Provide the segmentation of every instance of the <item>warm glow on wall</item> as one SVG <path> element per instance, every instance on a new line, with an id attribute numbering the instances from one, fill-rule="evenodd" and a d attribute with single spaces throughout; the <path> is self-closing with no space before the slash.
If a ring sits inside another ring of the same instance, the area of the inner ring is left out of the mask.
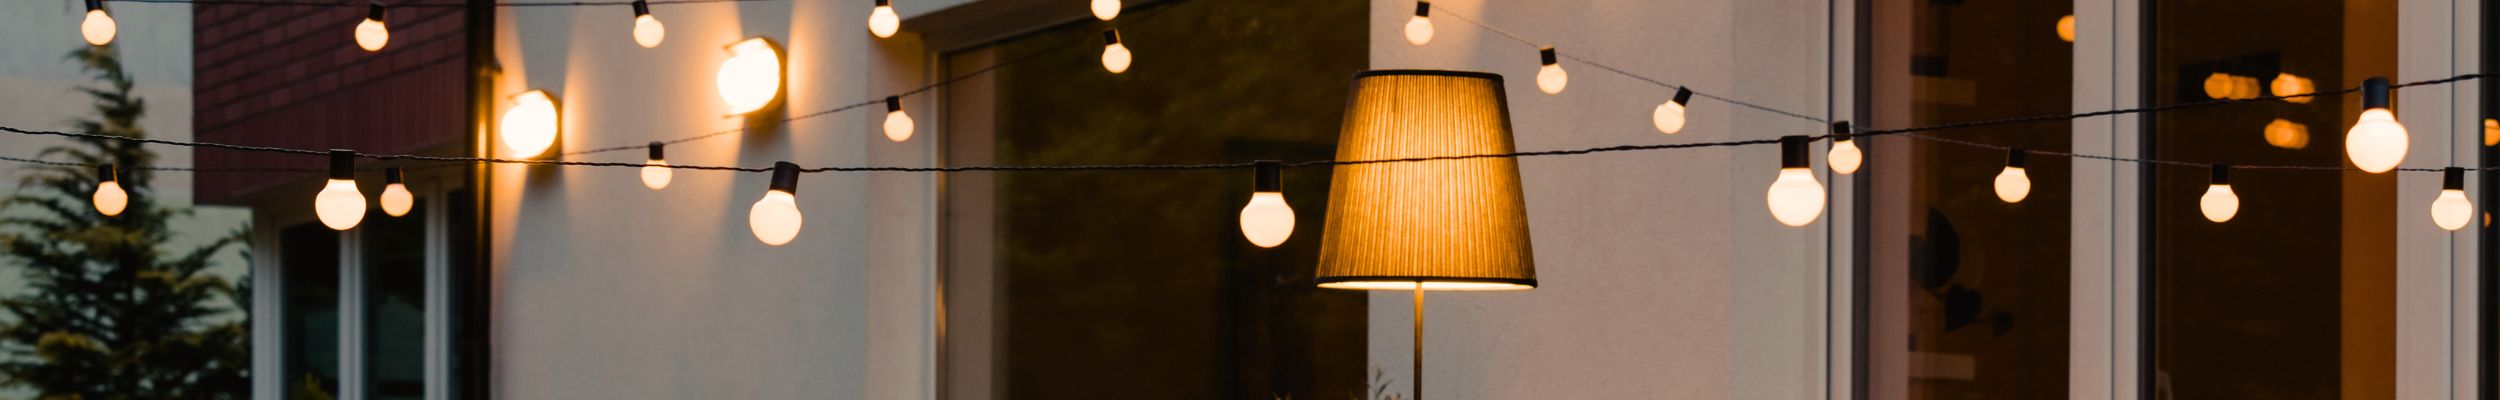
<path id="1" fill-rule="evenodd" d="M 513 97 L 514 105 L 503 113 L 499 135 L 513 157 L 529 158 L 542 155 L 554 144 L 560 134 L 561 125 L 559 108 L 555 99 L 543 90 L 532 90 Z"/>
<path id="2" fill-rule="evenodd" d="M 98 167 L 97 178 L 99 182 L 91 200 L 93 206 L 100 214 L 110 217 L 119 215 L 126 209 L 129 199 L 129 193 L 119 184 L 117 169 L 114 165 L 106 164 Z"/>
<path id="3" fill-rule="evenodd" d="M 80 27 L 81 34 L 86 43 L 95 46 L 102 46 L 110 44 L 117 37 L 118 24 L 103 7 L 102 0 L 86 0 L 86 11 Z"/>
<path id="4" fill-rule="evenodd" d="M 2500 120 L 2490 119 L 2484 119 L 2482 122 L 2482 144 L 2486 147 L 2500 146 Z"/>
<path id="5" fill-rule="evenodd" d="M 782 84 L 782 65 L 779 46 L 768 39 L 759 37 L 747 39 L 729 46 L 730 58 L 722 63 L 716 75 L 717 90 L 733 114 L 744 114 L 765 108 L 779 98 Z"/>
<path id="6" fill-rule="evenodd" d="M 2208 98 L 2219 100 L 2233 98 L 2239 91 L 2236 86 L 2239 82 L 2235 76 L 2225 73 L 2217 72 L 2209 75 L 2203 82 L 2203 89 Z"/>

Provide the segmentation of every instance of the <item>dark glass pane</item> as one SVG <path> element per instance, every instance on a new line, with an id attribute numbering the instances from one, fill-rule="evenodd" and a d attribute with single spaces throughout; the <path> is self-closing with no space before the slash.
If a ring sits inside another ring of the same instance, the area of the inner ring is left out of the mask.
<path id="1" fill-rule="evenodd" d="M 339 327 L 340 233 L 316 223 L 291 226 L 281 230 L 280 243 L 284 326 L 282 364 L 285 397 L 293 399 L 332 399 L 338 392 Z"/>
<path id="2" fill-rule="evenodd" d="M 360 229 L 363 252 L 365 287 L 365 365 L 368 399 L 422 399 L 424 395 L 425 260 L 425 204 L 420 200 L 406 216 L 392 217 L 377 209 L 369 213 Z"/>

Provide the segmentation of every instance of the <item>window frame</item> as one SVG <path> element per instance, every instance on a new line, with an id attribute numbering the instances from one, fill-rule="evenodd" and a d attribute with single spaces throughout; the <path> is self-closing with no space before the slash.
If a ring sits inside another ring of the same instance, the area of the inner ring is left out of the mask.
<path id="1" fill-rule="evenodd" d="M 463 180 L 460 172 L 437 174 L 410 173 L 407 183 L 417 201 L 424 224 L 425 311 L 423 332 L 425 399 L 436 400 L 456 398 L 453 389 L 451 328 L 453 324 L 451 277 L 453 235 L 449 212 L 457 199 L 451 197 Z M 338 363 L 339 369 L 337 399 L 365 399 L 368 391 L 366 353 L 367 266 L 363 259 L 364 235 L 361 228 L 339 233 Z M 254 257 L 251 262 L 253 291 L 250 308 L 254 321 L 284 321 L 286 286 L 282 275 L 286 267 L 278 257 Z M 317 223 L 307 207 L 256 206 L 250 248 L 256 254 L 274 255 L 283 249 L 279 234 L 283 227 Z M 285 364 L 283 323 L 254 323 L 251 328 L 253 371 L 283 371 Z M 292 392 L 292 381 L 276 374 L 257 373 L 252 376 L 254 399 L 285 400 Z M 370 198 L 380 190 L 366 190 Z"/>

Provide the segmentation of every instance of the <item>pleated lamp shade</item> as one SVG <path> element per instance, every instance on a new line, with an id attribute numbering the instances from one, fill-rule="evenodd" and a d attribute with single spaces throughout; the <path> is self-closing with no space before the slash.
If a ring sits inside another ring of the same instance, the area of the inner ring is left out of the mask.
<path id="1" fill-rule="evenodd" d="M 1316 279 L 1320 288 L 1390 290 L 1522 290 L 1536 287 L 1528 227 L 1516 159 L 1488 157 L 1411 162 L 1339 164 L 1335 166 Z M 1380 70 L 1355 75 L 1336 156 L 1338 162 L 1507 153 L 1515 149 L 1500 75 L 1474 72 L 1407 70 Z"/>

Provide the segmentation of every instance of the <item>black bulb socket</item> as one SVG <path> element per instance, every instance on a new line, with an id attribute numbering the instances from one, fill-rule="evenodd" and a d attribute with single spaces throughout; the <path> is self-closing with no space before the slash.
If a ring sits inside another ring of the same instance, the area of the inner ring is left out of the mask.
<path id="1" fill-rule="evenodd" d="M 776 162 L 770 184 L 769 189 L 795 195 L 795 191 L 797 186 L 801 168 L 796 164 L 784 161 L 785 162 Z"/>
<path id="2" fill-rule="evenodd" d="M 2212 185 L 2230 185 L 2229 175 L 2230 171 L 2230 164 L 2216 164 L 2211 167 L 2211 172 L 2210 179 Z"/>
<path id="3" fill-rule="evenodd" d="M 874 5 L 878 7 L 887 7 L 891 6 L 891 0 L 874 0 Z"/>
<path id="4" fill-rule="evenodd" d="M 1105 31 L 1103 35 L 1106 45 L 1121 44 L 1121 38 L 1119 32 L 1115 29 Z"/>
<path id="5" fill-rule="evenodd" d="M 1278 160 L 1258 160 L 1253 163 L 1255 171 L 1254 186 L 1254 192 L 1281 192 L 1281 171 L 1284 164 Z"/>
<path id="6" fill-rule="evenodd" d="M 2008 149 L 2007 163 L 2007 167 L 2012 168 L 2025 168 L 2027 151 L 2022 148 L 2016 147 Z"/>
<path id="7" fill-rule="evenodd" d="M 1779 139 L 1781 147 L 1781 169 L 1800 168 L 1808 168 L 1810 163 L 1809 146 L 1811 138 L 1801 135 L 1794 135 L 1790 136 L 1784 136 Z"/>
<path id="8" fill-rule="evenodd" d="M 403 170 L 399 167 L 389 167 L 385 169 L 385 185 L 404 184 L 405 182 Z"/>
<path id="9" fill-rule="evenodd" d="M 2443 190 L 2464 190 L 2464 175 L 2465 169 L 2460 167 L 2448 167 L 2443 170 Z"/>
<path id="10" fill-rule="evenodd" d="M 1853 137 L 1850 122 L 1843 120 L 1832 123 L 1831 128 L 1831 136 L 1835 144 L 1852 141 Z"/>
<path id="11" fill-rule="evenodd" d="M 1556 49 L 1552 46 L 1543 46 L 1540 50 L 1540 58 L 1543 65 L 1554 65 L 1558 63 L 1558 55 Z"/>
<path id="12" fill-rule="evenodd" d="M 1417 17 L 1429 17 L 1431 7 L 1429 1 L 1417 1 L 1414 14 Z"/>
<path id="13" fill-rule="evenodd" d="M 333 180 L 355 180 L 355 160 L 357 155 L 354 151 L 334 149 L 329 152 L 330 160 L 329 177 Z"/>
<path id="14" fill-rule="evenodd" d="M 647 0 L 635 0 L 631 5 L 633 12 L 636 17 L 645 16 L 651 14 Z"/>
<path id="15" fill-rule="evenodd" d="M 385 21 L 387 12 L 387 8 L 379 2 L 375 2 L 370 5 L 368 9 L 368 20 L 377 21 Z"/>
<path id="16" fill-rule="evenodd" d="M 899 96 L 889 96 L 885 98 L 886 106 L 889 112 L 902 111 L 902 104 Z"/>
<path id="17" fill-rule="evenodd" d="M 1680 106 L 1688 105 L 1694 93 L 1685 87 L 1678 87 L 1671 101 Z"/>
<path id="18" fill-rule="evenodd" d="M 85 0 L 86 10 L 92 11 L 103 10 L 103 0 Z"/>
<path id="19" fill-rule="evenodd" d="M 99 179 L 99 183 L 104 182 L 116 182 L 118 179 L 118 174 L 117 167 L 112 164 L 105 164 L 97 166 L 97 179 Z"/>
<path id="20" fill-rule="evenodd" d="M 653 161 L 661 161 L 665 159 L 664 154 L 664 143 L 657 141 L 653 141 L 648 144 L 648 160 Z"/>
<path id="21" fill-rule="evenodd" d="M 2373 77 L 2365 80 L 2362 85 L 2362 110 L 2390 108 L 2391 101 L 2390 94 L 2391 88 L 2389 83 L 2384 77 Z"/>

